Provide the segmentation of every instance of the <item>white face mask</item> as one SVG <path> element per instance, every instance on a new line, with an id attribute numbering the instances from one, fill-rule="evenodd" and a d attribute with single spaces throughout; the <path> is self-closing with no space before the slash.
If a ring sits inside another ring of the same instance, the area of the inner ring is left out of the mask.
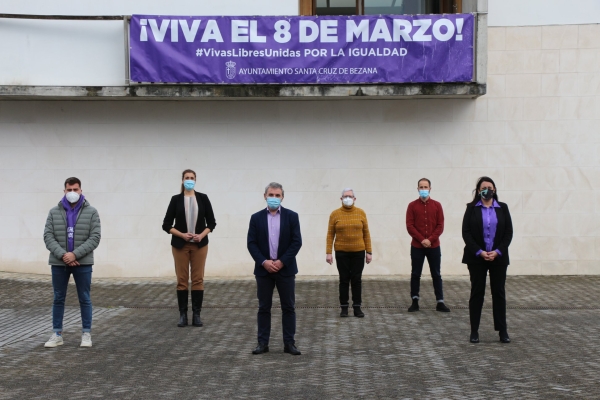
<path id="1" fill-rule="evenodd" d="M 73 204 L 78 202 L 80 198 L 80 194 L 76 192 L 67 192 L 66 194 L 66 198 L 68 202 Z"/>
<path id="2" fill-rule="evenodd" d="M 349 207 L 353 205 L 355 199 L 346 197 L 345 199 L 344 197 L 342 201 L 345 206 Z"/>

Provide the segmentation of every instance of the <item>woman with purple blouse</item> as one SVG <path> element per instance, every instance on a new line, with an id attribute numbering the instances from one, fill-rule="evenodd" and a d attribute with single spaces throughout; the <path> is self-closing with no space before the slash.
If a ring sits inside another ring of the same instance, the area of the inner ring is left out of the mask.
<path id="1" fill-rule="evenodd" d="M 494 328 L 499 333 L 501 343 L 511 343 L 507 332 L 505 286 L 507 268 L 509 264 L 509 253 L 508 248 L 512 240 L 513 234 L 512 222 L 508 206 L 504 203 L 498 201 L 497 191 L 494 181 L 488 177 L 480 177 L 474 192 L 474 200 L 467 204 L 462 225 L 462 235 L 465 245 L 462 263 L 467 264 L 470 276 L 471 288 L 469 307 L 471 330 L 470 343 L 479 343 L 479 328 L 485 292 L 487 275 L 489 270 L 492 297 Z"/>

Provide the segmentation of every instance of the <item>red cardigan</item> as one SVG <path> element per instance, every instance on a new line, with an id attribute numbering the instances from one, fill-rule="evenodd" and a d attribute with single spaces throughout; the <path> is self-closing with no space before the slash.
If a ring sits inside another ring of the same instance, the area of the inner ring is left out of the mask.
<path id="1" fill-rule="evenodd" d="M 431 248 L 435 248 L 440 246 L 439 236 L 443 233 L 444 227 L 444 218 L 442 205 L 438 202 L 430 198 L 424 203 L 420 198 L 408 204 L 406 219 L 407 231 L 413 239 L 411 245 L 418 248 L 424 247 L 421 243 L 424 239 L 428 239 L 431 243 Z"/>

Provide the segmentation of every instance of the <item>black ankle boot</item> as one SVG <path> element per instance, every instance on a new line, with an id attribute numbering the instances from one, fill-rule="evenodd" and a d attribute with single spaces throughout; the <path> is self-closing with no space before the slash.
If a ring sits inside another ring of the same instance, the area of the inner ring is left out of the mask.
<path id="1" fill-rule="evenodd" d="M 187 313 L 188 309 L 188 290 L 177 290 L 178 308 L 179 308 L 180 316 L 179 321 L 177 325 L 179 327 L 184 327 L 188 325 Z"/>
<path id="2" fill-rule="evenodd" d="M 341 306 L 341 310 L 340 317 L 348 317 L 348 313 L 349 307 L 348 305 L 344 306 Z"/>
<path id="3" fill-rule="evenodd" d="M 192 301 L 193 319 L 192 325 L 198 327 L 203 326 L 200 316 L 203 301 L 203 297 L 204 291 L 202 290 L 191 290 Z"/>
<path id="4" fill-rule="evenodd" d="M 357 317 L 361 318 L 365 316 L 365 315 L 362 311 L 360 306 L 353 306 L 354 314 L 355 317 Z"/>
<path id="5" fill-rule="evenodd" d="M 414 312 L 419 311 L 419 306 L 418 301 L 420 300 L 416 299 L 413 299 L 412 301 L 412 305 L 408 308 L 408 312 Z"/>

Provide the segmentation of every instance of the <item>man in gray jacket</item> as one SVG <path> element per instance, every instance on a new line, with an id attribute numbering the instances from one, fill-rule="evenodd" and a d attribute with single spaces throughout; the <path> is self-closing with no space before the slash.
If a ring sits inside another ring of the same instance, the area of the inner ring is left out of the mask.
<path id="1" fill-rule="evenodd" d="M 99 216 L 97 210 L 91 206 L 82 194 L 81 182 L 78 178 L 72 177 L 65 181 L 64 196 L 57 206 L 51 209 L 47 218 L 44 233 L 45 247 L 50 251 L 49 262 L 52 272 L 52 281 L 54 293 L 53 312 L 53 327 L 54 333 L 50 339 L 45 343 L 45 347 L 56 347 L 63 344 L 62 332 L 63 326 L 64 305 L 70 276 L 73 275 L 80 305 L 82 324 L 82 336 L 81 347 L 91 347 L 92 304 L 90 295 L 92 268 L 94 261 L 93 251 L 98 247 L 101 236 L 101 228 Z"/>

